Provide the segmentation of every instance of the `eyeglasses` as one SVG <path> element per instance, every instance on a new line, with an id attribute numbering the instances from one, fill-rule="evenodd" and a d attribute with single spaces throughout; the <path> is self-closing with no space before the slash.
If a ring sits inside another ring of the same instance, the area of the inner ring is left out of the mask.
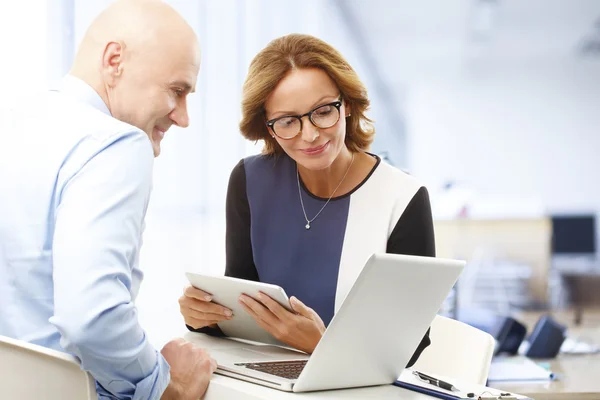
<path id="1" fill-rule="evenodd" d="M 322 129 L 326 129 L 332 127 L 339 121 L 340 115 L 340 109 L 342 102 L 340 97 L 340 100 L 327 104 L 319 106 L 305 114 L 292 116 L 284 116 L 267 121 L 266 124 L 273 132 L 277 136 L 282 139 L 287 140 L 292 139 L 298 135 L 303 129 L 303 117 L 308 116 L 309 121 L 316 127 Z"/>

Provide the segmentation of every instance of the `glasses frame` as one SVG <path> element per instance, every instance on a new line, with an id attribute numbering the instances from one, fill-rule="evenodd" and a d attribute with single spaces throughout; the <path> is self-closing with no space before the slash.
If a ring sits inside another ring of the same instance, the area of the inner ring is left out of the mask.
<path id="1" fill-rule="evenodd" d="M 307 115 L 311 124 L 317 128 L 322 129 L 327 129 L 333 126 L 338 123 L 341 117 L 341 112 L 340 108 L 343 103 L 341 95 L 338 100 L 334 102 L 329 103 L 320 105 L 316 107 L 310 111 L 304 114 L 300 115 L 287 115 L 276 118 L 266 121 L 266 124 L 277 137 L 283 140 L 290 140 L 295 138 L 302 132 L 303 128 L 303 118 Z M 332 106 L 336 108 L 338 112 L 338 117 L 336 121 L 329 126 L 325 127 L 318 126 L 313 120 L 312 116 L 315 111 L 321 108 L 328 106 Z M 300 124 L 300 128 L 298 132 L 293 136 L 289 137 L 283 137 L 277 134 L 274 125 L 278 120 L 284 119 L 285 118 L 295 118 L 299 120 Z"/>

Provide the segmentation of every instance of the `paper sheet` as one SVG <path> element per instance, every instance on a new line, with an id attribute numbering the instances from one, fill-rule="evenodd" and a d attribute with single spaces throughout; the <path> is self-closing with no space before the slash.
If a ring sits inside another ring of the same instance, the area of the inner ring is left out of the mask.
<path id="1" fill-rule="evenodd" d="M 498 357 L 493 360 L 491 364 L 488 376 L 488 381 L 492 382 L 499 381 L 547 381 L 554 378 L 554 374 L 551 372 L 540 366 L 530 359 L 523 356 L 515 356 L 513 357 Z"/>

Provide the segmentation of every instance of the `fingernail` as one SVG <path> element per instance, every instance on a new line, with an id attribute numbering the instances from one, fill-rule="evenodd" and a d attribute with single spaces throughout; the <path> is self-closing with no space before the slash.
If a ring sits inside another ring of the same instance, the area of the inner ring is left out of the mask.
<path id="1" fill-rule="evenodd" d="M 212 299 L 212 297 L 208 295 L 203 298 L 207 301 L 211 301 Z"/>
<path id="2" fill-rule="evenodd" d="M 257 295 L 257 297 L 259 300 L 263 300 L 264 296 L 263 297 L 262 293 L 259 292 Z"/>
<path id="3" fill-rule="evenodd" d="M 240 296 L 238 299 L 240 303 L 244 303 L 245 305 L 245 300 L 243 296 Z"/>
<path id="4" fill-rule="evenodd" d="M 229 317 L 232 316 L 232 312 L 230 310 L 226 310 L 225 313 L 225 315 Z"/>

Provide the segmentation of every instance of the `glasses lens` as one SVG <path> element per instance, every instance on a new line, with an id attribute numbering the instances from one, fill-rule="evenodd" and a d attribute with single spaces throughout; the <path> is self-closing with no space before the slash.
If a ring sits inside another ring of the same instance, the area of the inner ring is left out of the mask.
<path id="1" fill-rule="evenodd" d="M 273 128 L 275 132 L 279 137 L 286 138 L 291 138 L 297 135 L 300 130 L 301 130 L 300 123 L 299 119 L 292 117 L 285 117 L 278 120 L 274 123 Z"/>
<path id="2" fill-rule="evenodd" d="M 339 110 L 335 106 L 331 105 L 325 105 L 318 108 L 312 113 L 311 118 L 312 122 L 319 128 L 327 128 L 331 127 L 337 123 L 339 118 Z"/>

